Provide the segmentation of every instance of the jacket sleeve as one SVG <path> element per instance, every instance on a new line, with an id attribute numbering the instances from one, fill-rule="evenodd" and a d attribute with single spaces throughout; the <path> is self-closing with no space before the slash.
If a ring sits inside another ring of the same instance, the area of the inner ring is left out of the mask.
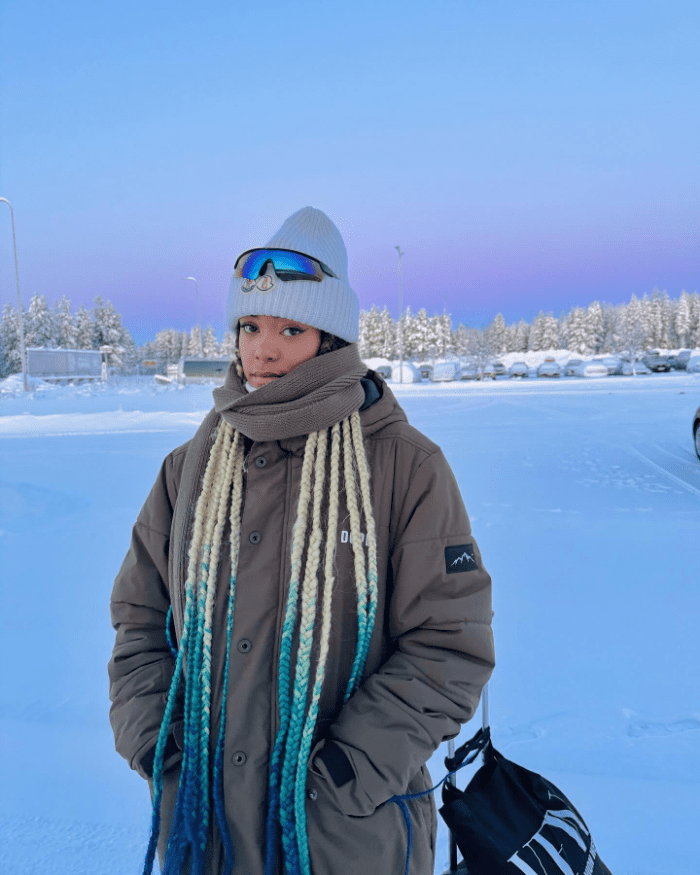
<path id="1" fill-rule="evenodd" d="M 170 600 L 168 585 L 168 560 L 170 529 L 176 492 L 171 454 L 164 462 L 157 479 L 134 525 L 130 547 L 115 581 L 111 598 L 111 620 L 116 632 L 114 649 L 108 666 L 111 702 L 110 717 L 117 751 L 144 777 L 149 777 L 149 756 L 157 740 L 175 664 L 167 639 L 165 626 Z M 167 769 L 181 758 L 180 747 L 169 739 L 168 753 L 163 767 Z M 176 741 L 181 723 L 181 711 L 176 705 L 172 731 Z"/>
<path id="2" fill-rule="evenodd" d="M 388 659 L 363 684 L 343 708 L 327 739 L 330 755 L 322 750 L 311 768 L 326 778 L 343 774 L 336 761 L 338 750 L 348 759 L 356 780 L 334 781 L 336 800 L 345 814 L 366 815 L 395 794 L 405 793 L 409 781 L 443 741 L 457 735 L 461 724 L 473 717 L 482 689 L 495 666 L 491 624 L 491 580 L 483 565 L 454 476 L 441 451 L 436 450 L 412 470 L 405 496 L 397 496 L 400 508 L 395 546 L 392 554 L 386 619 L 394 650 Z"/>

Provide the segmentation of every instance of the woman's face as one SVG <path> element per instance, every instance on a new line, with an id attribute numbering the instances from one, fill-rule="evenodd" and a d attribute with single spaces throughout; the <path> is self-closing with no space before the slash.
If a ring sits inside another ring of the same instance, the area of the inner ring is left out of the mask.
<path id="1" fill-rule="evenodd" d="M 242 317 L 239 321 L 239 351 L 245 377 L 252 386 L 258 388 L 291 371 L 306 361 L 317 355 L 321 341 L 321 335 L 317 329 L 302 323 L 289 319 L 264 315 Z"/>

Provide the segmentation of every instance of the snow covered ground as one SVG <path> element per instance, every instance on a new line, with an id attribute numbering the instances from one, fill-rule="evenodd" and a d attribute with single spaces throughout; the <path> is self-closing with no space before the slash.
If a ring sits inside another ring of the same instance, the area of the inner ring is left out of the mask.
<path id="1" fill-rule="evenodd" d="M 511 758 L 557 782 L 587 818 L 602 858 L 616 875 L 697 875 L 700 852 L 697 823 L 700 812 L 700 599 L 697 538 L 700 532 L 700 464 L 691 445 L 691 418 L 700 401 L 700 375 L 672 374 L 652 377 L 394 386 L 411 421 L 442 446 L 458 478 L 493 584 L 498 665 L 490 687 L 491 723 L 496 746 Z M 109 727 L 106 668 L 113 640 L 107 608 L 112 581 L 127 547 L 131 526 L 166 452 L 190 437 L 210 406 L 210 387 L 158 388 L 147 379 L 113 386 L 40 387 L 30 396 L 3 395 L 0 401 L 0 559 L 2 570 L 0 626 L 0 870 L 17 875 L 133 875 L 140 872 L 149 823 L 148 792 L 141 781 L 115 753 Z M 447 867 L 447 834 L 440 828 L 436 873 Z M 442 777 L 443 748 L 430 763 L 434 778 Z M 464 741 L 478 728 L 476 719 L 459 736 Z"/>

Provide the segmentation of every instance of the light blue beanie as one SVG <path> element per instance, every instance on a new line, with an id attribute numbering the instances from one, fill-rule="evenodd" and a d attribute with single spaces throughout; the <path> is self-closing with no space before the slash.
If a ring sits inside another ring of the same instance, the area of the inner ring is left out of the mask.
<path id="1" fill-rule="evenodd" d="M 232 276 L 227 303 L 227 326 L 235 332 L 239 318 L 249 315 L 266 315 L 292 319 L 337 336 L 351 343 L 357 342 L 359 332 L 359 300 L 348 282 L 346 248 L 337 226 L 321 211 L 311 207 L 304 207 L 289 217 L 265 245 L 265 248 L 291 249 L 312 256 L 327 265 L 337 277 L 324 276 L 321 281 L 307 280 L 283 281 L 276 277 L 272 268 L 268 266 L 268 275 L 272 281 L 267 290 L 261 290 L 257 284 L 249 291 L 243 291 L 243 278 Z"/>

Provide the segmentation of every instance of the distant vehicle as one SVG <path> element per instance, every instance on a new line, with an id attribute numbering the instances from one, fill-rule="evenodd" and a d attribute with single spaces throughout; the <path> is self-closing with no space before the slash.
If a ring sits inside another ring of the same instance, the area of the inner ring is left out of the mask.
<path id="1" fill-rule="evenodd" d="M 593 360 L 588 362 L 584 361 L 576 368 L 576 376 L 588 378 L 608 376 L 608 367 L 601 361 L 597 361 Z"/>
<path id="2" fill-rule="evenodd" d="M 421 362 L 417 366 L 423 379 L 430 379 L 433 371 L 433 367 L 430 363 L 426 362 Z"/>
<path id="3" fill-rule="evenodd" d="M 457 362 L 451 361 L 449 362 L 441 362 L 435 364 L 430 380 L 436 382 L 461 380 L 461 365 Z"/>
<path id="4" fill-rule="evenodd" d="M 380 357 L 372 357 L 363 360 L 367 367 L 379 375 L 385 380 L 391 379 L 392 365 L 386 358 Z"/>
<path id="5" fill-rule="evenodd" d="M 669 362 L 674 370 L 686 370 L 689 361 L 692 355 L 692 350 L 682 350 L 676 355 L 669 357 Z"/>
<path id="6" fill-rule="evenodd" d="M 495 376 L 502 376 L 506 374 L 507 370 L 503 362 L 499 361 L 495 361 L 489 364 L 493 369 Z"/>
<path id="7" fill-rule="evenodd" d="M 479 379 L 496 379 L 496 371 L 494 366 L 492 363 L 488 363 L 479 374 Z"/>
<path id="8" fill-rule="evenodd" d="M 524 362 L 516 362 L 511 365 L 509 372 L 509 377 L 511 378 L 515 377 L 526 378 L 529 376 L 529 370 L 527 364 Z"/>
<path id="9" fill-rule="evenodd" d="M 549 357 L 537 367 L 537 377 L 561 377 L 561 368 L 554 358 Z"/>
<path id="10" fill-rule="evenodd" d="M 689 373 L 700 372 L 700 355 L 693 355 L 689 360 L 686 369 Z"/>
<path id="11" fill-rule="evenodd" d="M 654 372 L 669 372 L 671 369 L 671 364 L 668 357 L 660 355 L 657 351 L 651 351 L 642 357 L 642 360 L 649 369 Z"/>
<path id="12" fill-rule="evenodd" d="M 602 362 L 608 367 L 608 375 L 622 375 L 622 360 L 617 356 L 607 356 L 602 358 Z"/>
<path id="13" fill-rule="evenodd" d="M 391 374 L 391 380 L 395 383 L 404 383 L 404 384 L 421 382 L 421 374 L 418 368 L 409 361 L 404 361 L 402 365 L 398 365 L 393 368 Z"/>
<path id="14" fill-rule="evenodd" d="M 621 374 L 626 376 L 635 375 L 649 375 L 651 372 L 642 361 L 637 361 L 633 363 L 628 361 L 623 361 L 622 364 Z"/>
<path id="15" fill-rule="evenodd" d="M 564 376 L 576 376 L 576 370 L 582 363 L 582 359 L 570 359 L 564 367 Z"/>
<path id="16" fill-rule="evenodd" d="M 463 364 L 461 367 L 461 371 L 460 380 L 478 380 L 481 376 L 476 365 L 472 364 Z"/>
<path id="17" fill-rule="evenodd" d="M 694 416 L 693 425 L 693 435 L 696 454 L 700 459 L 700 406 L 696 411 Z"/>
<path id="18" fill-rule="evenodd" d="M 232 360 L 230 357 L 214 358 L 209 359 L 183 356 L 178 363 L 177 377 L 180 382 L 191 383 L 215 381 L 223 382 Z"/>
<path id="19" fill-rule="evenodd" d="M 107 354 L 97 350 L 27 348 L 27 376 L 39 378 L 43 380 L 60 382 L 67 381 L 98 380 L 107 378 Z"/>

